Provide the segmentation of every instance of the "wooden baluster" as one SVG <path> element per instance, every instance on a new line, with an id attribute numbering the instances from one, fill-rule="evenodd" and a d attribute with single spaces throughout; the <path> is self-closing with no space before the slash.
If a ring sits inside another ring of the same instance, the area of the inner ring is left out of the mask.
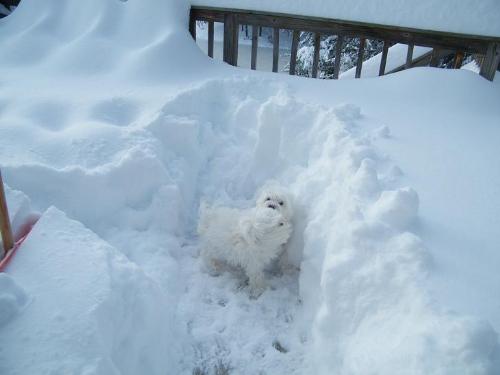
<path id="1" fill-rule="evenodd" d="M 273 62 L 272 71 L 274 72 L 278 72 L 279 51 L 279 28 L 274 27 L 273 32 Z"/>
<path id="2" fill-rule="evenodd" d="M 407 54 L 405 66 L 405 69 L 408 69 L 412 67 L 413 55 L 414 48 L 414 44 L 413 43 L 409 43 L 411 44 L 408 44 Z"/>
<path id="3" fill-rule="evenodd" d="M 486 55 L 484 57 L 482 62 L 480 71 L 480 75 L 491 81 L 493 80 L 498 66 L 499 66 L 500 56 L 500 43 L 491 42 L 488 46 Z"/>
<path id="4" fill-rule="evenodd" d="M 208 56 L 213 58 L 214 46 L 214 23 L 213 21 L 209 21 L 208 24 Z"/>
<path id="5" fill-rule="evenodd" d="M 11 249 L 14 245 L 14 241 L 9 217 L 7 205 L 1 171 L 0 172 L 0 232 L 3 244 L 3 249 L 0 249 L 0 260 L 6 255 L 7 251 Z"/>
<path id="6" fill-rule="evenodd" d="M 258 26 L 254 25 L 252 27 L 252 36 L 251 57 L 251 69 L 256 71 L 257 61 L 258 39 Z"/>
<path id="7" fill-rule="evenodd" d="M 431 67 L 437 67 L 439 62 L 440 52 L 441 52 L 439 48 L 433 48 L 431 57 L 429 65 Z"/>
<path id="8" fill-rule="evenodd" d="M 456 69 L 460 69 L 463 63 L 464 57 L 464 52 L 462 51 L 457 51 L 454 57 L 453 68 Z"/>
<path id="9" fill-rule="evenodd" d="M 389 46 L 389 41 L 385 40 L 384 42 L 379 71 L 379 76 L 383 76 L 385 73 L 387 59 Z"/>
<path id="10" fill-rule="evenodd" d="M 334 72 L 333 77 L 334 79 L 338 79 L 340 68 L 341 59 L 343 43 L 344 41 L 344 36 L 342 35 L 338 35 L 337 38 L 336 49 L 334 65 Z"/>
<path id="11" fill-rule="evenodd" d="M 358 52 L 358 57 L 357 61 L 356 68 L 355 78 L 360 78 L 362 69 L 363 59 L 365 43 L 365 38 L 360 38 L 360 44 Z"/>
<path id="12" fill-rule="evenodd" d="M 496 71 L 500 61 L 500 43 L 491 42 L 488 46 L 486 56 L 485 55 L 482 65 L 481 63 L 480 75 L 491 81 L 493 81 Z"/>
<path id="13" fill-rule="evenodd" d="M 294 29 L 293 33 L 291 50 L 290 63 L 289 74 L 291 75 L 295 75 L 296 71 L 296 62 L 298 47 L 300 36 L 300 31 Z"/>
<path id="14" fill-rule="evenodd" d="M 236 14 L 226 14 L 224 17 L 224 47 L 223 60 L 229 64 L 237 67 L 238 51 L 238 38 L 239 32 L 238 23 L 238 19 Z"/>
<path id="15" fill-rule="evenodd" d="M 196 20 L 194 16 L 192 9 L 190 12 L 189 27 L 189 31 L 194 40 L 196 41 Z"/>
<path id="16" fill-rule="evenodd" d="M 317 78 L 318 69 L 319 65 L 320 43 L 320 33 L 315 33 L 314 46 L 314 52 L 312 70 L 312 76 L 313 78 Z"/>

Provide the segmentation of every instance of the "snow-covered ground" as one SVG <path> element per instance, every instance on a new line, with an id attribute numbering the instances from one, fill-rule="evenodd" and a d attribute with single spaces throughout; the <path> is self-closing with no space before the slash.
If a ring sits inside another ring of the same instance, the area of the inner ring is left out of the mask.
<path id="1" fill-rule="evenodd" d="M 233 68 L 205 56 L 187 32 L 188 4 L 180 0 L 121 1 L 23 0 L 15 12 L 0 22 L 0 160 L 15 229 L 38 212 L 42 215 L 5 274 L 0 274 L 0 374 L 131 374 L 497 374 L 500 370 L 500 273 L 500 190 L 500 127 L 500 81 L 489 82 L 469 71 L 417 68 L 380 78 L 326 81 Z M 296 199 L 295 229 L 289 248 L 290 262 L 298 268 L 269 276 L 270 287 L 258 300 L 250 299 L 241 275 L 229 273 L 213 278 L 200 268 L 198 241 L 194 233 L 200 200 L 242 207 L 251 207 L 255 190 L 270 178 L 289 187 Z"/>
<path id="2" fill-rule="evenodd" d="M 405 64 L 406 60 L 408 46 L 403 44 L 397 44 L 389 48 L 386 63 L 385 73 L 389 72 Z M 361 73 L 361 78 L 374 77 L 379 76 L 379 71 L 381 59 L 381 53 L 363 62 Z M 413 59 L 416 59 L 433 50 L 427 47 L 420 47 L 418 46 L 414 48 L 413 55 Z M 355 78 L 356 66 L 342 73 L 341 73 L 339 78 L 343 79 L 348 78 Z"/>

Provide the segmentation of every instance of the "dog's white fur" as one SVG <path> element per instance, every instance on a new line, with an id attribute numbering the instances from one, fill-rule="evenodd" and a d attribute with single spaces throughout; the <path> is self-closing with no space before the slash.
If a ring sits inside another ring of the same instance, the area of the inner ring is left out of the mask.
<path id="1" fill-rule="evenodd" d="M 282 187 L 273 186 L 261 189 L 256 202 L 256 207 L 245 210 L 226 207 L 209 207 L 203 204 L 200 208 L 200 217 L 198 229 L 202 246 L 201 255 L 211 274 L 218 274 L 223 263 L 242 268 L 248 277 L 251 296 L 258 297 L 265 288 L 264 269 L 283 252 L 284 247 L 292 232 L 292 203 L 289 195 Z"/>

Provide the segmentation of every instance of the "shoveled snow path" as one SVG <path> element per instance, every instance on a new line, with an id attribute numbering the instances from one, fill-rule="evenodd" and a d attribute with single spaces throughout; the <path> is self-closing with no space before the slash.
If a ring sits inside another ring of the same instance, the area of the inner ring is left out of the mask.
<path id="1" fill-rule="evenodd" d="M 194 370 L 202 374 L 219 373 L 215 370 L 232 369 L 231 373 L 240 374 L 301 374 L 304 348 L 302 343 L 294 336 L 296 312 L 299 306 L 297 274 L 271 276 L 268 290 L 257 300 L 249 298 L 243 275 L 227 273 L 214 277 L 200 271 L 202 267 L 197 256 L 198 250 L 195 244 L 187 244 L 182 248 L 186 255 L 178 264 L 182 270 L 181 276 L 185 283 L 185 292 L 179 301 L 178 312 L 187 325 L 187 331 L 191 338 L 191 344 L 194 351 Z"/>

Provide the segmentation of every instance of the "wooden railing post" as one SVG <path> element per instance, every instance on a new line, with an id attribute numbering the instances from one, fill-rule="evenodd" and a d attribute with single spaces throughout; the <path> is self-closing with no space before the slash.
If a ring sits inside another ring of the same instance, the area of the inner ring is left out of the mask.
<path id="1" fill-rule="evenodd" d="M 453 64 L 453 68 L 456 69 L 460 69 L 463 63 L 464 58 L 464 54 L 463 51 L 457 51 L 455 54 Z"/>
<path id="2" fill-rule="evenodd" d="M 194 40 L 196 40 L 196 19 L 192 9 L 190 10 L 189 27 L 189 31 Z"/>
<path id="3" fill-rule="evenodd" d="M 408 69 L 412 67 L 413 59 L 414 44 L 413 43 L 409 43 L 407 49 L 407 54 L 405 66 L 405 69 Z"/>
<path id="4" fill-rule="evenodd" d="M 237 66 L 238 50 L 238 37 L 239 33 L 238 22 L 238 18 L 236 14 L 232 13 L 224 14 L 224 39 L 223 60 L 230 65 Z"/>
<path id="5" fill-rule="evenodd" d="M 314 42 L 314 52 L 313 59 L 312 72 L 312 76 L 313 78 L 317 78 L 318 69 L 319 65 L 320 45 L 320 38 L 321 36 L 319 32 L 315 33 Z"/>
<path id="6" fill-rule="evenodd" d="M 213 58 L 214 46 L 214 23 L 213 21 L 209 21 L 208 24 L 208 56 Z"/>
<path id="7" fill-rule="evenodd" d="M 252 27 L 252 36 L 251 57 L 251 69 L 256 71 L 257 61 L 258 39 L 258 27 L 254 24 Z"/>
<path id="8" fill-rule="evenodd" d="M 0 231 L 3 244 L 3 249 L 0 249 L 0 261 L 6 255 L 7 251 L 11 249 L 14 245 L 13 236 L 9 217 L 7 205 L 3 183 L 2 176 L 0 170 Z"/>
<path id="9" fill-rule="evenodd" d="M 438 48 L 433 48 L 431 57 L 429 65 L 431 67 L 437 67 L 438 65 L 441 53 L 441 50 Z"/>
<path id="10" fill-rule="evenodd" d="M 389 41 L 385 40 L 383 46 L 383 50 L 382 52 L 380 65 L 379 70 L 379 76 L 383 76 L 385 73 L 387 59 L 389 46 Z"/>
<path id="11" fill-rule="evenodd" d="M 366 39 L 364 38 L 360 38 L 360 44 L 358 52 L 358 57 L 356 67 L 355 78 L 360 78 L 362 69 L 363 59 L 365 43 Z"/>
<path id="12" fill-rule="evenodd" d="M 335 57 L 334 66 L 334 72 L 333 77 L 334 79 L 338 79 L 339 74 L 340 70 L 341 58 L 344 39 L 343 35 L 339 35 L 337 36 L 336 47 Z"/>
<path id="13" fill-rule="evenodd" d="M 486 55 L 484 59 L 482 65 L 481 63 L 480 75 L 489 80 L 493 81 L 497 68 L 500 62 L 500 43 L 491 42 L 488 46 Z"/>
<path id="14" fill-rule="evenodd" d="M 273 60 L 272 71 L 274 72 L 278 72 L 279 51 L 279 28 L 275 27 L 274 29 L 273 27 Z"/>
<path id="15" fill-rule="evenodd" d="M 300 36 L 300 31 L 294 29 L 293 33 L 291 49 L 290 63 L 289 74 L 291 75 L 295 75 L 296 73 L 296 62 L 298 47 Z"/>

